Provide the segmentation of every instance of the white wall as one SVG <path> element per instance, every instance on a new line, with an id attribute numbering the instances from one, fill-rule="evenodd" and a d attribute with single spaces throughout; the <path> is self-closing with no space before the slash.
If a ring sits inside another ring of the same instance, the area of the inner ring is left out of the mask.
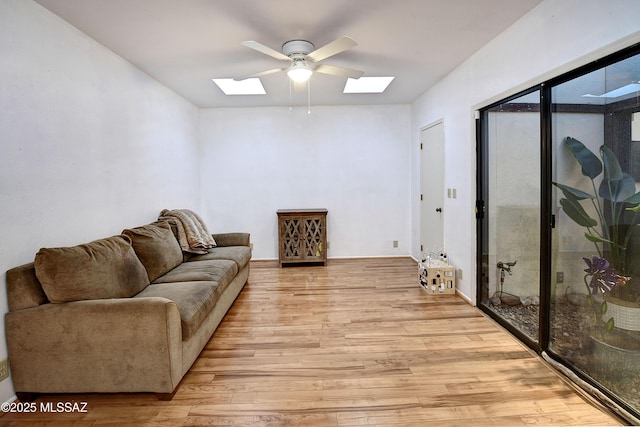
<path id="1" fill-rule="evenodd" d="M 473 110 L 638 40 L 640 1 L 628 0 L 547 0 L 439 82 L 410 106 L 313 107 L 311 116 L 303 109 L 217 109 L 199 110 L 30 0 L 4 0 L 0 2 L 0 142 L 0 211 L 4 220 L 0 228 L 0 273 L 30 260 L 41 246 L 70 245 L 118 233 L 122 228 L 152 221 L 161 208 L 189 207 L 199 211 L 213 231 L 250 230 L 257 258 L 277 258 L 276 212 L 277 208 L 322 207 L 329 208 L 329 257 L 407 255 L 419 258 L 420 128 L 443 119 L 446 144 L 445 187 L 458 189 L 457 199 L 445 199 L 445 242 L 451 261 L 465 272 L 458 289 L 475 301 L 475 139 Z M 0 382 L 0 401 L 7 400 L 14 394 L 9 381 Z M 7 311 L 6 296 L 0 292 L 0 314 Z M 5 341 L 0 338 L 0 358 L 6 357 Z M 4 337 L 4 324 L 0 319 L 0 337 Z M 397 249 L 392 248 L 392 240 L 400 241 Z"/>
<path id="2" fill-rule="evenodd" d="M 632 0 L 546 0 L 449 74 L 412 104 L 412 201 L 412 240 L 411 254 L 419 256 L 419 205 L 415 196 L 420 192 L 420 155 L 418 147 L 421 128 L 440 119 L 445 121 L 445 188 L 458 188 L 458 199 L 445 199 L 445 244 L 452 262 L 464 272 L 463 279 L 458 281 L 458 288 L 470 301 L 475 302 L 476 237 L 474 208 L 475 196 L 475 128 L 473 111 L 501 98 L 514 93 L 636 42 L 640 41 L 640 2 Z"/>
<path id="3" fill-rule="evenodd" d="M 410 251 L 410 125 L 409 105 L 393 106 L 347 106 L 313 107 L 310 115 L 305 108 L 250 108 L 202 110 L 201 119 L 203 214 L 213 219 L 209 229 L 251 231 L 254 246 L 253 259 L 277 259 L 277 210 L 283 208 L 328 208 L 328 257 L 350 257 L 408 255 Z M 398 240 L 398 248 L 393 248 L 393 240 Z"/>
<path id="4" fill-rule="evenodd" d="M 72 245 L 120 233 L 125 228 L 153 221 L 162 208 L 189 207 L 199 210 L 198 129 L 198 109 L 111 52 L 35 3 L 23 0 L 1 0 L 0 5 L 0 209 L 0 273 L 5 284 L 5 270 L 32 261 L 39 247 Z M 0 382 L 0 402 L 10 399 L 13 394 L 11 380 Z M 7 357 L 3 314 L 0 318 L 0 360 Z M 0 293 L 0 315 L 7 312 L 6 292 Z"/>
<path id="5" fill-rule="evenodd" d="M 503 112 L 488 113 L 488 136 L 490 143 L 490 149 L 488 155 L 488 185 L 491 198 L 485 202 L 490 213 L 488 225 L 489 229 L 487 258 L 489 267 L 487 272 L 489 277 L 489 296 L 493 296 L 498 286 L 500 276 L 496 267 L 498 262 L 517 262 L 517 266 L 504 279 L 502 290 L 513 295 L 526 297 L 539 295 L 540 261 L 540 167 L 540 113 L 512 112 Z M 539 92 L 533 96 L 529 95 L 518 99 L 513 102 L 539 102 Z"/>

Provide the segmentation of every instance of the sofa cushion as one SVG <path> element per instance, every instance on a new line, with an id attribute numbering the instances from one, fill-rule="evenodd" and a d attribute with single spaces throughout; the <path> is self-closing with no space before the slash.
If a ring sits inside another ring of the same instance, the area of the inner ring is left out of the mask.
<path id="1" fill-rule="evenodd" d="M 222 286 L 215 282 L 201 281 L 189 282 L 182 282 L 155 284 L 149 286 L 133 298 L 156 297 L 161 297 L 166 298 L 176 303 L 181 317 L 182 340 L 187 340 L 195 333 L 211 311 L 219 299 L 222 292 Z"/>
<path id="2" fill-rule="evenodd" d="M 145 268 L 137 257 L 131 245 L 131 240 L 125 236 L 114 236 L 73 247 L 43 248 L 37 253 L 34 262 L 36 275 L 48 299 L 53 303 L 58 303 L 81 300 L 132 297 L 146 287 L 149 283 Z"/>
<path id="3" fill-rule="evenodd" d="M 209 250 L 207 254 L 193 256 L 188 260 L 191 262 L 195 261 L 214 260 L 224 259 L 229 260 L 233 260 L 237 265 L 240 270 L 248 263 L 251 258 L 251 249 L 247 246 L 229 246 L 225 247 L 219 246 Z"/>
<path id="4" fill-rule="evenodd" d="M 153 284 L 162 283 L 200 281 L 210 281 L 217 282 L 225 288 L 237 274 L 239 270 L 235 262 L 230 260 L 207 260 L 199 262 L 189 262 L 183 263 L 154 281 Z"/>
<path id="5" fill-rule="evenodd" d="M 130 238 L 135 252 L 147 271 L 149 281 L 153 281 L 183 262 L 182 252 L 178 242 L 173 233 L 170 224 L 166 221 L 159 221 L 157 222 L 130 229 L 125 229 L 122 233 Z"/>
<path id="6" fill-rule="evenodd" d="M 250 234 L 245 232 L 230 232 L 228 233 L 214 233 L 212 236 L 215 240 L 217 244 L 216 246 L 250 246 Z"/>

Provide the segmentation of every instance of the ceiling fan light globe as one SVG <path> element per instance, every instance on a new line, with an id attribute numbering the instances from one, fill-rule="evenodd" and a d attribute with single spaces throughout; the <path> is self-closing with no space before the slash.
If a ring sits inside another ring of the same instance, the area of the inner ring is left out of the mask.
<path id="1" fill-rule="evenodd" d="M 288 69 L 287 74 L 292 81 L 299 82 L 306 82 L 310 78 L 313 73 L 313 70 L 305 64 L 301 62 L 296 62 Z"/>
<path id="2" fill-rule="evenodd" d="M 312 71 L 307 69 L 301 68 L 297 68 L 299 69 L 293 69 L 288 71 L 287 73 L 290 79 L 296 82 L 305 82 L 311 77 L 312 73 Z"/>

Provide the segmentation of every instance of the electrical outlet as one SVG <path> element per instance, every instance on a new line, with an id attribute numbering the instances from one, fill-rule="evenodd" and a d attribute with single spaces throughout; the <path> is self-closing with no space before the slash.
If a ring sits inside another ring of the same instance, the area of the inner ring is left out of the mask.
<path id="1" fill-rule="evenodd" d="M 326 249 L 329 250 L 330 248 L 330 243 L 328 240 L 326 243 Z"/>
<path id="2" fill-rule="evenodd" d="M 2 381 L 9 377 L 9 372 L 8 359 L 3 359 L 5 360 L 0 361 L 0 381 Z"/>
<path id="3" fill-rule="evenodd" d="M 458 279 L 461 280 L 463 279 L 463 273 L 462 269 L 459 269 L 458 272 Z"/>
<path id="4" fill-rule="evenodd" d="M 253 252 L 254 246 L 254 244 L 252 243 L 250 243 L 250 248 Z"/>
<path id="5" fill-rule="evenodd" d="M 396 240 L 393 241 L 393 246 L 394 248 L 398 248 L 398 241 Z"/>
<path id="6" fill-rule="evenodd" d="M 557 283 L 563 283 L 564 281 L 564 272 L 557 272 Z"/>

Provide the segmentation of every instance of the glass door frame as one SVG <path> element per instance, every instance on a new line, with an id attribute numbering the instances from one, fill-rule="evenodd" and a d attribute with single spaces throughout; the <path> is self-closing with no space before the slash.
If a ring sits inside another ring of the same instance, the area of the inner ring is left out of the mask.
<path id="1" fill-rule="evenodd" d="M 542 351 L 541 345 L 543 332 L 540 326 L 538 340 L 533 340 L 515 326 L 503 319 L 483 303 L 483 283 L 484 277 L 482 256 L 484 252 L 484 245 L 488 238 L 488 221 L 485 221 L 489 209 L 488 204 L 489 191 L 488 166 L 489 162 L 488 133 L 488 114 L 493 108 L 533 93 L 540 91 L 540 115 L 541 137 L 543 141 L 547 138 L 544 133 L 542 116 L 544 107 L 542 85 L 537 85 L 481 108 L 476 119 L 476 158 L 477 162 L 476 169 L 476 207 L 477 259 L 476 263 L 477 269 L 476 275 L 477 279 L 476 306 L 516 337 L 538 353 Z M 540 281 L 540 316 L 542 316 L 542 304 L 548 303 L 548 297 L 543 298 L 544 291 L 543 282 L 548 286 L 548 281 L 545 277 L 546 267 L 542 256 L 546 256 L 543 244 L 549 241 L 540 237 L 540 266 L 541 270 Z M 542 176 L 541 189 L 541 196 L 543 200 L 550 195 L 550 189 L 546 188 L 545 176 Z M 541 155 L 541 169 L 545 164 L 544 149 Z M 541 218 L 548 207 L 541 203 Z M 550 238 L 550 231 L 547 236 Z M 545 228 L 541 226 L 541 231 Z"/>
<path id="2" fill-rule="evenodd" d="M 577 376 L 597 389 L 614 402 L 639 418 L 640 416 L 635 409 L 630 408 L 611 391 L 604 388 L 590 377 L 575 367 L 572 362 L 549 348 L 550 340 L 550 323 L 552 283 L 552 231 L 555 226 L 555 216 L 553 212 L 553 160 L 552 121 L 553 111 L 552 88 L 558 85 L 626 59 L 640 54 L 640 43 L 631 46 L 536 85 L 520 92 L 478 109 L 475 122 L 476 146 L 476 201 L 475 205 L 476 221 L 476 306 L 506 329 L 526 345 L 539 354 L 546 354 L 552 359 L 572 370 Z M 499 105 L 536 91 L 540 91 L 540 178 L 541 182 L 540 205 L 540 294 L 539 334 L 538 343 L 532 340 L 514 326 L 502 319 L 483 304 L 483 282 L 485 278 L 483 270 L 483 262 L 484 246 L 488 244 L 488 223 L 485 219 L 489 213 L 487 205 L 489 195 L 488 174 L 488 114 L 491 109 Z"/>

